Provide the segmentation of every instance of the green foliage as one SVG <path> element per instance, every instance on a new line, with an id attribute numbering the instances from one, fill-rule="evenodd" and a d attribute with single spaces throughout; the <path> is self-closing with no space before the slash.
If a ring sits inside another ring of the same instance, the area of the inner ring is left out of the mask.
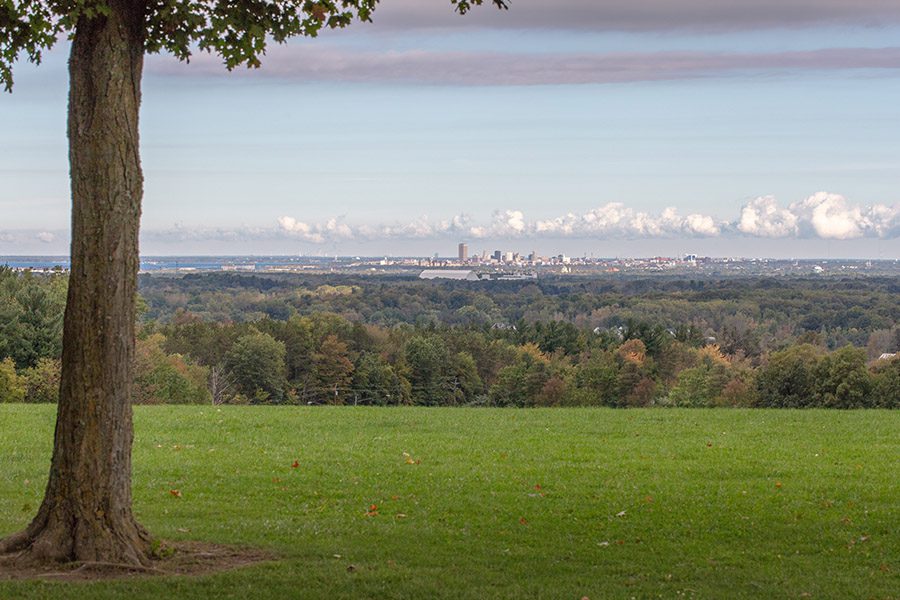
<path id="1" fill-rule="evenodd" d="M 397 372 L 394 367 L 377 354 L 363 354 L 354 370 L 352 383 L 355 404 L 394 405 L 410 404 L 412 389 L 408 380 Z"/>
<path id="2" fill-rule="evenodd" d="M 141 404 L 209 404 L 212 399 L 207 384 L 209 368 L 191 363 L 180 354 L 166 354 L 163 348 L 166 339 L 162 334 L 156 333 L 137 339 L 135 357 L 135 385 L 133 402 Z"/>
<path id="3" fill-rule="evenodd" d="M 225 361 L 226 368 L 235 381 L 238 391 L 248 398 L 258 403 L 265 402 L 280 403 L 284 400 L 286 383 L 284 366 L 286 353 L 285 344 L 268 334 L 257 331 L 253 331 L 238 338 L 227 355 Z"/>
<path id="4" fill-rule="evenodd" d="M 25 394 L 26 390 L 24 381 L 17 374 L 14 362 L 9 358 L 0 361 L 0 403 L 17 402 L 22 402 L 25 398 Z"/>
<path id="5" fill-rule="evenodd" d="M 816 370 L 818 405 L 835 408 L 862 408 L 869 405 L 872 388 L 871 377 L 866 367 L 866 353 L 864 349 L 847 346 L 825 356 L 818 364 Z"/>
<path id="6" fill-rule="evenodd" d="M 58 358 L 61 352 L 62 324 L 66 292 L 66 278 L 62 275 L 34 275 L 29 272 L 18 274 L 7 268 L 0 266 L 0 358 L 11 357 L 19 369 L 35 366 L 40 358 Z"/>
<path id="7" fill-rule="evenodd" d="M 873 382 L 872 399 L 870 405 L 874 407 L 895 409 L 900 408 L 900 355 L 890 360 L 884 361 L 880 361 L 875 367 L 872 374 Z"/>
<path id="8" fill-rule="evenodd" d="M 871 343 L 871 351 L 889 352 L 900 349 L 900 329 L 892 330 L 900 320 L 897 279 L 874 277 L 851 279 L 790 279 L 778 280 L 740 279 L 692 281 L 662 279 L 542 278 L 534 282 L 482 282 L 476 285 L 452 282 L 433 285 L 405 278 L 346 275 L 243 275 L 218 273 L 180 277 L 144 276 L 141 291 L 150 306 L 146 319 L 170 322 L 186 309 L 203 320 L 244 322 L 257 320 L 264 315 L 310 315 L 333 312 L 351 321 L 388 327 L 400 324 L 454 326 L 485 330 L 490 326 L 509 327 L 514 323 L 519 330 L 499 329 L 493 335 L 519 344 L 535 342 L 548 352 L 562 346 L 569 353 L 596 348 L 610 349 L 631 336 L 641 340 L 656 363 L 666 386 L 675 380 L 663 358 L 675 343 L 694 348 L 713 342 L 727 355 L 741 355 L 758 363 L 766 354 L 797 343 L 812 333 L 817 344 L 833 350 L 849 344 L 861 347 Z M 809 314 L 815 314 L 820 326 L 810 333 L 799 324 Z M 318 293 L 325 286 L 350 289 L 350 293 Z M 541 335 L 537 335 L 533 326 L 541 322 Z"/>
<path id="9" fill-rule="evenodd" d="M 61 372 L 61 365 L 59 359 L 40 358 L 34 367 L 27 368 L 22 374 L 25 384 L 25 394 L 24 401 L 30 403 L 57 403 L 59 399 Z"/>
<path id="10" fill-rule="evenodd" d="M 736 374 L 732 364 L 714 347 L 707 347 L 697 351 L 697 366 L 683 370 L 678 374 L 676 383 L 668 394 L 668 403 L 674 406 L 689 407 L 706 407 L 729 403 L 722 399 L 723 392 L 728 384 L 734 380 Z M 733 389 L 732 394 L 737 391 Z"/>
<path id="11" fill-rule="evenodd" d="M 405 348 L 405 362 L 408 367 L 409 378 L 412 388 L 412 397 L 414 403 L 422 405 L 438 405 L 443 404 L 449 394 L 453 396 L 453 385 L 448 370 L 450 363 L 450 352 L 443 340 L 435 335 L 421 335 L 410 339 Z"/>
<path id="12" fill-rule="evenodd" d="M 354 365 L 349 356 L 349 347 L 336 336 L 332 334 L 324 337 L 317 350 L 313 355 L 314 383 L 314 389 L 325 396 L 330 404 L 344 404 L 352 395 L 350 389 Z"/>
<path id="13" fill-rule="evenodd" d="M 0 0 L 0 82 L 8 92 L 12 89 L 13 81 L 12 66 L 23 52 L 33 63 L 40 63 L 42 56 L 42 50 L 50 48 L 54 43 L 59 30 L 56 17 L 49 3 L 37 0 Z"/>
<path id="14" fill-rule="evenodd" d="M 370 21 L 378 0 L 149 0 L 144 7 L 144 32 L 145 48 L 148 53 L 168 52 L 186 62 L 197 48 L 218 55 L 228 70 L 241 66 L 259 67 L 270 42 L 282 43 L 295 36 L 315 36 L 323 29 L 343 28 L 355 21 Z M 12 66 L 22 52 L 33 62 L 40 62 L 42 49 L 50 48 L 59 35 L 74 34 L 81 19 L 101 18 L 112 10 L 133 9 L 128 0 L 0 0 L 0 83 L 10 90 L 13 82 Z M 483 0 L 450 0 L 460 13 L 465 13 L 475 5 L 481 5 Z M 504 0 L 493 0 L 493 4 L 505 8 Z"/>
<path id="15" fill-rule="evenodd" d="M 580 288 L 595 285 L 535 282 L 497 285 L 490 289 L 449 284 L 437 286 L 394 279 L 341 277 L 245 276 L 213 275 L 145 279 L 141 294 L 147 300 L 137 350 L 136 403 L 305 403 L 536 406 L 698 406 L 853 407 L 897 406 L 898 375 L 889 360 L 866 365 L 866 350 L 848 346 L 829 353 L 825 347 L 840 338 L 811 331 L 794 337 L 789 322 L 771 321 L 780 333 L 766 340 L 759 322 L 736 313 L 735 302 L 720 300 L 732 291 L 709 282 L 697 285 L 696 310 L 682 313 L 676 301 L 683 292 L 671 283 L 655 298 L 636 296 L 651 293 L 641 282 L 625 283 L 612 304 L 604 292 L 584 294 Z M 0 269 L 0 356 L 12 356 L 28 402 L 54 402 L 57 396 L 59 343 L 66 282 L 63 275 L 40 276 Z M 882 305 L 883 327 L 856 337 L 866 344 L 869 358 L 896 349 L 897 330 L 891 308 L 880 295 L 887 284 L 876 279 L 854 287 L 867 297 L 866 311 Z M 262 334 L 276 343 L 266 364 L 250 365 L 253 354 L 237 341 Z M 813 297 L 821 292 L 799 280 L 786 289 L 792 297 Z M 630 289 L 645 319 L 632 318 L 623 290 Z M 667 321 L 670 308 L 685 321 L 681 325 Z M 529 321 L 525 316 L 549 315 L 548 321 Z M 709 344 L 708 337 L 721 337 L 726 345 Z M 773 352 L 763 348 L 776 342 L 783 349 Z M 754 297 L 740 281 L 733 286 Z M 405 324 L 427 314 L 421 325 Z M 795 344 L 806 337 L 818 345 Z M 383 320 L 390 309 L 398 320 Z M 720 319 L 721 329 L 708 326 Z"/>
<path id="16" fill-rule="evenodd" d="M 497 381 L 491 388 L 489 392 L 489 400 L 491 405 L 495 406 L 528 407 L 538 405 L 543 391 L 552 374 L 551 359 L 546 355 L 534 344 L 522 346 L 514 363 L 500 370 Z"/>
<path id="17" fill-rule="evenodd" d="M 757 385 L 760 406 L 770 407 L 797 408 L 814 405 L 817 391 L 816 371 L 822 355 L 822 350 L 808 344 L 788 348 L 771 355 L 767 364 L 762 367 L 757 377 Z"/>

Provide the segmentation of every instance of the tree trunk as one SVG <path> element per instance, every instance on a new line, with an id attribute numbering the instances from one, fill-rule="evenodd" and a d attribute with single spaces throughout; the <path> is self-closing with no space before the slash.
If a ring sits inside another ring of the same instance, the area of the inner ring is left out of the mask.
<path id="1" fill-rule="evenodd" d="M 150 551 L 149 536 L 133 517 L 131 490 L 131 451 L 133 436 L 131 401 L 137 274 L 139 262 L 138 239 L 142 185 L 138 143 L 138 123 L 143 55 L 143 2 L 135 0 L 112 0 L 109 15 L 89 19 L 82 17 L 77 24 L 69 62 L 70 84 L 68 128 L 73 209 L 72 214 L 71 271 L 64 325 L 61 388 L 51 469 L 44 500 L 34 520 L 25 531 L 0 542 L 0 553 L 20 552 L 18 560 L 31 563 L 81 561 L 146 564 Z"/>

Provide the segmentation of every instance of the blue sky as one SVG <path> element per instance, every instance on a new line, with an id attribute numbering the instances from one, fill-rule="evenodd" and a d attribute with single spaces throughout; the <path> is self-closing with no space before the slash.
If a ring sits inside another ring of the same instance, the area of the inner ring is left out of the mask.
<path id="1" fill-rule="evenodd" d="M 515 0 L 505 13 L 485 8 L 461 18 L 440 1 L 383 0 L 375 22 L 270 49 L 262 70 L 226 73 L 215 57 L 199 55 L 187 66 L 163 55 L 147 58 L 141 129 L 146 184 L 142 244 L 144 254 L 453 254 L 457 241 L 467 241 L 474 252 L 499 248 L 616 256 L 694 252 L 719 256 L 798 256 L 900 258 L 900 9 L 883 0 L 666 0 L 633 0 L 630 12 L 605 1 L 558 0 L 550 13 L 540 0 Z M 61 43 L 39 68 L 20 63 L 14 93 L 0 98 L 0 254 L 66 253 L 69 209 L 65 135 L 66 47 Z"/>

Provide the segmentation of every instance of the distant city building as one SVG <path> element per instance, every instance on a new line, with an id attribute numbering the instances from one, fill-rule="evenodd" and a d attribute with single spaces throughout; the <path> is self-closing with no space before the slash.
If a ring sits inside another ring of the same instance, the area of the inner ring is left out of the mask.
<path id="1" fill-rule="evenodd" d="M 467 262 L 468 258 L 468 246 L 464 243 L 460 243 L 458 246 L 458 257 L 460 262 Z"/>
<path id="2" fill-rule="evenodd" d="M 478 281 L 479 278 L 475 271 L 469 270 L 447 269 L 426 269 L 419 276 L 420 279 L 430 280 L 439 279 L 446 279 L 470 281 Z"/>
<path id="3" fill-rule="evenodd" d="M 503 254 L 501 250 L 495 250 L 492 256 L 492 259 L 498 262 L 502 260 L 502 258 Z"/>

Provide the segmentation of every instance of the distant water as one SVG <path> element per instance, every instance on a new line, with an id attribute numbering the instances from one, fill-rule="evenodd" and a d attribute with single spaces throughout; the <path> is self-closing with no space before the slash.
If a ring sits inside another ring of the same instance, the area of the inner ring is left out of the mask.
<path id="1" fill-rule="evenodd" d="M 149 257 L 141 257 L 140 271 L 184 270 L 191 271 L 216 271 L 233 267 L 263 269 L 280 266 L 323 265 L 334 263 L 335 257 L 298 257 L 280 256 L 258 257 L 245 256 L 241 257 L 199 257 L 195 256 L 175 257 Z M 0 264 L 15 268 L 50 269 L 54 267 L 69 268 L 70 260 L 65 256 L 0 256 Z"/>

